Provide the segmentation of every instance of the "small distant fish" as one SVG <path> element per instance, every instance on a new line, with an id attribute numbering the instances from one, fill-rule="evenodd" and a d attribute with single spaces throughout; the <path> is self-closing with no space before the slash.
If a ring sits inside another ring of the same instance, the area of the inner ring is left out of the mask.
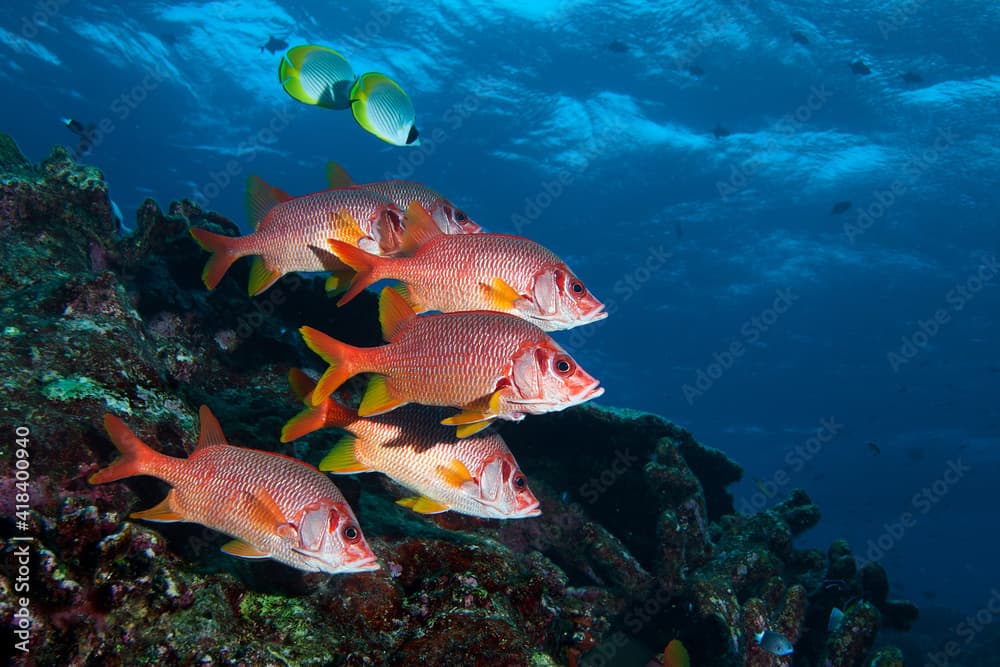
<path id="1" fill-rule="evenodd" d="M 850 67 L 853 73 L 860 75 L 866 75 L 871 74 L 871 70 L 869 66 L 860 59 L 858 59 L 850 64 Z"/>
<path id="2" fill-rule="evenodd" d="M 923 83 L 924 79 L 922 75 L 912 70 L 909 70 L 901 75 L 901 78 L 905 84 L 916 84 Z"/>
<path id="3" fill-rule="evenodd" d="M 247 205 L 255 232 L 239 237 L 230 237 L 195 228 L 190 229 L 191 235 L 204 250 L 212 253 L 203 271 L 202 279 L 208 289 L 215 289 L 234 261 L 245 256 L 256 256 L 251 269 L 248 292 L 252 297 L 266 290 L 284 274 L 295 271 L 344 271 L 348 268 L 330 254 L 318 255 L 311 247 L 324 248 L 332 237 L 380 254 L 390 254 L 399 250 L 402 213 L 392 202 L 378 194 L 364 189 L 328 190 L 296 198 L 252 175 L 247 184 Z"/>
<path id="4" fill-rule="evenodd" d="M 627 53 L 629 50 L 629 46 L 624 42 L 620 40 L 613 40 L 606 45 L 606 48 L 610 51 L 617 53 Z"/>
<path id="5" fill-rule="evenodd" d="M 303 103 L 336 110 L 351 108 L 350 90 L 357 78 L 350 64 L 345 57 L 333 49 L 319 45 L 299 45 L 287 51 L 279 64 L 278 76 L 283 89 L 293 98 Z"/>
<path id="6" fill-rule="evenodd" d="M 782 634 L 770 630 L 767 630 L 754 634 L 755 640 L 762 649 L 776 656 L 783 656 L 792 654 L 794 649 L 790 641 Z"/>
<path id="7" fill-rule="evenodd" d="M 822 582 L 823 587 L 828 590 L 843 590 L 847 588 L 847 581 L 843 579 L 824 579 Z"/>
<path id="8" fill-rule="evenodd" d="M 288 43 L 283 39 L 268 35 L 269 37 L 266 43 L 260 46 L 260 52 L 268 51 L 271 55 L 284 50 L 288 47 Z"/>
<path id="9" fill-rule="evenodd" d="M 877 443 L 873 441 L 867 442 L 867 446 L 872 456 L 878 456 L 881 452 L 881 450 Z"/>
<path id="10" fill-rule="evenodd" d="M 457 439 L 453 430 L 441 425 L 442 411 L 419 406 L 406 406 L 377 417 L 362 418 L 333 397 L 316 406 L 309 405 L 308 399 L 316 383 L 297 368 L 288 373 L 290 382 L 295 391 L 309 406 L 287 424 L 282 431 L 282 441 L 287 442 L 316 429 L 334 427 L 348 431 L 319 464 L 319 469 L 336 474 L 350 474 L 371 471 L 381 472 L 419 494 L 396 502 L 417 512 L 428 514 L 450 510 L 481 518 L 510 519 L 540 516 L 539 503 L 500 434 L 488 432 L 466 439 Z"/>
<path id="11" fill-rule="evenodd" d="M 598 381 L 586 372 L 550 336 L 531 323 L 509 314 L 477 311 L 418 316 L 395 290 L 384 288 L 379 301 L 379 318 L 387 344 L 378 347 L 360 348 L 338 341 L 307 325 L 299 329 L 308 347 L 330 364 L 309 399 L 318 406 L 349 378 L 362 373 L 373 373 L 358 411 L 359 417 L 385 413 L 409 403 L 461 408 L 462 412 L 441 422 L 458 427 L 458 437 L 473 435 L 497 419 L 519 421 L 527 415 L 559 411 L 601 396 L 604 392 Z"/>
<path id="12" fill-rule="evenodd" d="M 398 146 L 415 146 L 420 144 L 419 133 L 415 125 L 415 112 L 412 101 L 399 85 L 383 73 L 364 73 L 353 85 L 349 93 L 352 112 L 357 123 L 364 129 L 387 143 Z"/>
<path id="13" fill-rule="evenodd" d="M 88 155 L 92 149 L 96 132 L 96 126 L 92 124 L 85 125 L 81 122 L 75 119 L 67 118 L 62 118 L 61 121 L 69 130 L 80 139 L 76 148 L 76 157 L 79 158 Z"/>
<path id="14" fill-rule="evenodd" d="M 828 621 L 828 625 L 827 629 L 829 633 L 835 633 L 843 624 L 845 616 L 844 612 L 835 606 L 831 611 Z"/>
<path id="15" fill-rule="evenodd" d="M 358 184 L 354 182 L 346 170 L 336 162 L 330 161 L 327 165 L 327 177 L 330 189 L 355 188 L 366 189 L 386 197 L 404 211 L 415 201 L 428 211 L 441 230 L 447 234 L 469 234 L 482 232 L 482 227 L 473 221 L 467 214 L 437 192 L 421 183 L 396 179 Z"/>
<path id="16" fill-rule="evenodd" d="M 274 453 L 237 447 L 228 444 L 217 420 L 206 405 L 199 411 L 201 428 L 197 447 L 187 459 L 174 458 L 155 452 L 114 415 L 105 414 L 104 426 L 121 455 L 112 463 L 88 478 L 91 484 L 100 484 L 138 475 L 150 475 L 173 486 L 164 501 L 148 510 L 132 513 L 131 517 L 160 522 L 195 522 L 235 538 L 221 549 L 227 553 L 243 558 L 256 559 L 271 558 L 301 570 L 333 574 L 378 570 L 377 558 L 371 550 L 347 501 L 328 477 L 306 463 Z"/>
<path id="17" fill-rule="evenodd" d="M 357 273 L 337 305 L 344 305 L 369 286 L 385 279 L 401 281 L 403 287 L 398 290 L 416 312 L 436 311 L 445 313 L 477 310 L 510 313 L 531 322 L 545 331 L 565 330 L 607 318 L 605 307 L 558 256 L 530 239 L 504 234 L 444 234 L 423 207 L 415 201 L 404 216 L 403 247 L 418 247 L 412 255 L 393 258 L 372 255 L 349 243 L 331 240 L 328 245 L 333 255 Z"/>
<path id="18" fill-rule="evenodd" d="M 696 64 L 691 64 L 684 68 L 692 76 L 700 78 L 700 77 L 704 76 L 705 72 L 703 68 Z"/>
<path id="19" fill-rule="evenodd" d="M 801 31 L 795 30 L 790 32 L 790 35 L 794 42 L 803 45 L 809 45 L 810 41 L 806 35 Z"/>
<path id="20" fill-rule="evenodd" d="M 848 200 L 842 200 L 844 201 L 839 201 L 834 204 L 833 205 L 830 211 L 830 215 L 838 215 L 842 214 L 847 211 L 853 206 L 852 201 Z"/>
<path id="21" fill-rule="evenodd" d="M 717 123 L 713 129 L 713 134 L 716 139 L 724 138 L 731 134 L 730 130 L 718 123 Z"/>
<path id="22" fill-rule="evenodd" d="M 769 498 L 773 496 L 776 492 L 776 488 L 769 489 L 765 483 L 760 479 L 754 476 L 753 481 L 757 489 L 767 497 Z"/>

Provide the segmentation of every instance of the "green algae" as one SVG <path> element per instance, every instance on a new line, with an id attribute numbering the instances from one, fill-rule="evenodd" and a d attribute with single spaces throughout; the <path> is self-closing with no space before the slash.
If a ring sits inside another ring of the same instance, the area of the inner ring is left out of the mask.
<path id="1" fill-rule="evenodd" d="M 110 391 L 91 378 L 81 375 L 77 375 L 65 378 L 53 372 L 46 377 L 47 384 L 42 388 L 42 393 L 47 399 L 60 402 L 65 402 L 87 400 L 102 400 L 108 409 L 112 411 L 132 415 L 131 406 L 127 398 L 122 397 Z"/>

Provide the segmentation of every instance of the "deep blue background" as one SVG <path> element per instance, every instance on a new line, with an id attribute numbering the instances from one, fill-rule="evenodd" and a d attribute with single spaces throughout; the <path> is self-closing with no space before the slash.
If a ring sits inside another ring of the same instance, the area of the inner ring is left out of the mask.
<path id="1" fill-rule="evenodd" d="M 795 486 L 803 486 L 821 506 L 825 519 L 802 542 L 819 547 L 842 535 L 863 555 L 868 541 L 882 539 L 895 593 L 924 603 L 978 610 L 1000 582 L 996 510 L 1000 430 L 997 272 L 1000 105 L 1000 4 L 984 1 L 882 2 L 634 2 L 608 9 L 589 2 L 448 2 L 425 8 L 398 3 L 379 10 L 363 3 L 228 2 L 88 4 L 60 1 L 0 8 L 1 130 L 11 133 L 32 160 L 73 139 L 58 119 L 68 115 L 109 128 L 86 159 L 104 169 L 114 198 L 130 220 L 146 195 L 165 203 L 187 195 L 244 224 L 242 185 L 251 172 L 296 194 L 323 188 L 325 161 L 335 158 L 361 181 L 403 175 L 441 190 L 491 231 L 524 233 L 562 254 L 598 296 L 618 306 L 613 317 L 580 333 L 557 336 L 608 389 L 601 402 L 662 413 L 747 466 L 747 480 L 736 489 L 739 502 L 770 506 Z M 349 114 L 306 107 L 289 99 L 277 84 L 278 55 L 259 51 L 268 36 L 331 45 L 349 57 L 357 71 L 381 70 L 398 80 L 414 99 L 423 147 L 393 148 L 358 129 Z M 949 319 L 897 370 L 887 360 L 941 308 Z M 684 391 L 735 341 L 743 350 L 702 395 L 686 401 Z M 843 427 L 802 465 L 787 453 L 807 443 L 827 417 Z M 915 496 L 960 462 L 967 472 L 938 486 L 927 512 Z M 979 273 L 988 279 L 957 309 L 947 293 Z M 850 238 L 862 212 L 874 212 L 895 181 L 898 193 L 869 226 Z M 769 320 L 777 290 L 790 290 L 795 299 L 784 314 Z M 884 536 L 905 511 L 914 519 L 898 539 Z M 873 73 L 857 76 L 848 65 L 860 57 Z M 832 204 L 851 199 L 851 210 L 833 216 Z M 717 122 L 733 132 L 723 139 L 711 136 Z M 777 481 L 775 498 L 753 494 Z M 560 173 L 569 184 L 549 198 Z M 904 82 L 908 69 L 921 74 L 923 82 Z M 808 37 L 808 46 L 791 39 L 793 29 Z M 231 160 L 232 184 L 221 176 Z"/>

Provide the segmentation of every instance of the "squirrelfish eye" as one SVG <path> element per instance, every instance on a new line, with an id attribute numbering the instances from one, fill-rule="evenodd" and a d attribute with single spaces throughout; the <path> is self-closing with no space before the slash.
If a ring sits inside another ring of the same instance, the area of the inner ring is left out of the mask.
<path id="1" fill-rule="evenodd" d="M 523 476 L 517 475 L 513 480 L 514 487 L 519 490 L 523 490 L 526 486 L 526 482 Z"/>
<path id="2" fill-rule="evenodd" d="M 360 539 L 361 535 L 360 531 L 352 524 L 348 524 L 342 529 L 342 534 L 346 541 L 353 543 L 358 541 Z"/>
<path id="3" fill-rule="evenodd" d="M 463 222 L 467 220 L 467 216 L 461 211 L 456 211 L 455 214 L 455 219 L 460 222 Z"/>
<path id="4" fill-rule="evenodd" d="M 560 357 L 562 358 L 557 359 L 554 365 L 554 367 L 560 375 L 568 375 L 572 371 L 573 367 L 572 361 L 565 357 Z"/>
<path id="5" fill-rule="evenodd" d="M 574 281 L 571 286 L 571 290 L 576 294 L 583 294 L 585 290 L 584 286 L 578 281 Z"/>

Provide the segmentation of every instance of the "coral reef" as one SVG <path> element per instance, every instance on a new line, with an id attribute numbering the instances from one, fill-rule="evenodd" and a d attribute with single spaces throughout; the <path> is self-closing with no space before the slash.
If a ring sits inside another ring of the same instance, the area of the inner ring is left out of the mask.
<path id="1" fill-rule="evenodd" d="M 887 572 L 875 563 L 859 569 L 847 543 L 837 542 L 826 553 L 796 550 L 792 539 L 819 522 L 819 511 L 800 489 L 770 510 L 751 516 L 736 515 L 727 487 L 741 478 L 739 466 L 683 429 L 655 415 L 589 405 L 500 427 L 543 505 L 541 518 L 501 522 L 448 513 L 424 517 L 394 505 L 399 489 L 378 474 L 338 479 L 383 566 L 378 572 L 333 577 L 299 572 L 268 561 L 241 561 L 218 552 L 226 537 L 192 524 L 145 524 L 125 517 L 164 498 L 162 485 L 146 477 L 94 488 L 85 479 L 115 454 L 100 425 L 105 411 L 132 417 L 127 423 L 164 453 L 184 457 L 193 445 L 198 405 L 208 403 L 234 444 L 277 451 L 315 463 L 330 447 L 330 433 L 316 433 L 286 446 L 278 443 L 280 428 L 300 407 L 284 381 L 290 367 L 314 363 L 295 331 L 305 323 L 353 344 L 372 345 L 380 341 L 374 299 L 365 293 L 344 309 L 328 308 L 321 280 L 292 274 L 255 300 L 245 294 L 248 267 L 241 261 L 212 293 L 198 281 L 205 257 L 187 233 L 191 224 L 234 235 L 238 226 L 185 200 L 163 209 L 148 199 L 139 210 L 134 234 L 120 237 L 101 174 L 58 148 L 38 167 L 28 164 L 9 137 L 0 134 L 0 295 L 4 325 L 0 361 L 7 372 L 0 389 L 3 422 L 28 428 L 31 502 L 24 525 L 14 524 L 13 478 L 2 478 L 0 622 L 14 628 L 15 536 L 31 536 L 30 660 L 35 664 L 243 664 L 362 665 L 456 664 L 455 655 L 476 656 L 470 664 L 515 665 L 644 664 L 672 638 L 682 638 L 697 666 L 792 664 L 765 652 L 752 637 L 767 628 L 794 642 L 796 665 L 897 664 L 890 648 L 871 654 L 879 627 L 907 628 L 917 614 L 910 602 L 889 600 Z M 826 620 L 835 605 L 846 612 L 840 629 L 828 633 Z M 3 441 L 0 455 L 12 461 L 14 443 Z"/>

